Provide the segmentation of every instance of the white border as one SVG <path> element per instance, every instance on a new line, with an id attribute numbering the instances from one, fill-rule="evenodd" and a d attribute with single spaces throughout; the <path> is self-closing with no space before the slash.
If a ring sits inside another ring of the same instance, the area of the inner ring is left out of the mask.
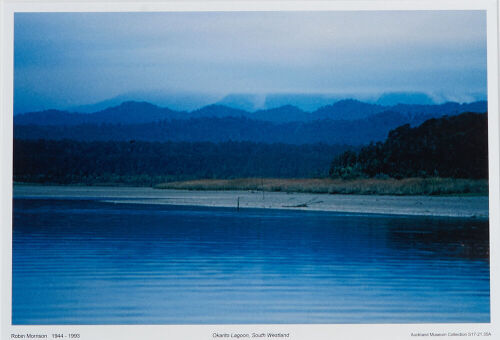
<path id="1" fill-rule="evenodd" d="M 411 333 L 446 333 L 491 332 L 489 339 L 498 339 L 500 335 L 500 209 L 499 116 L 498 29 L 498 0 L 455 0 L 409 1 L 248 1 L 120 2 L 25 2 L 8 0 L 0 1 L 0 30 L 1 54 L 0 73 L 2 81 L 0 91 L 0 204 L 1 238 L 0 249 L 2 270 L 0 283 L 1 299 L 0 316 L 1 320 L 0 339 L 10 339 L 12 333 L 47 333 L 49 340 L 52 333 L 80 333 L 83 340 L 146 339 L 214 339 L 212 333 L 252 333 L 273 332 L 290 333 L 290 339 L 376 339 L 398 340 L 423 338 L 411 336 Z M 13 13 L 18 12 L 69 12 L 182 11 L 284 11 L 317 10 L 487 10 L 487 57 L 489 129 L 490 217 L 491 322 L 480 324 L 375 324 L 349 325 L 337 324 L 329 325 L 226 325 L 180 326 L 176 325 L 156 326 L 15 326 L 11 325 L 12 200 L 13 51 Z M 475 336 L 460 337 L 454 335 L 453 339 Z"/>

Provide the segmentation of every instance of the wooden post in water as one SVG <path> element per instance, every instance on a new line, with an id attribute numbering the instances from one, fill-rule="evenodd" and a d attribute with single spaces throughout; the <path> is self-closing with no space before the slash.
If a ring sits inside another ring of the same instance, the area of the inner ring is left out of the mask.
<path id="1" fill-rule="evenodd" d="M 237 211 L 239 211 L 240 205 L 240 198 L 238 195 L 237 200 Z"/>
<path id="2" fill-rule="evenodd" d="M 263 177 L 261 177 L 261 181 L 262 195 L 262 199 L 265 200 L 264 186 L 264 182 Z"/>

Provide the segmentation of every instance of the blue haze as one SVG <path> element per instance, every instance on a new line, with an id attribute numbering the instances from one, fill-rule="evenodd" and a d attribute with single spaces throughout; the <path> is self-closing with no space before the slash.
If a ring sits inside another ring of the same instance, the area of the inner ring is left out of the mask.
<path id="1" fill-rule="evenodd" d="M 438 103 L 446 101 L 468 102 L 486 98 L 486 19 L 484 11 L 368 11 L 364 12 L 258 12 L 126 13 L 15 13 L 15 112 L 22 112 L 53 108 L 63 109 L 96 103 L 120 96 L 127 99 L 142 100 L 156 96 L 156 105 L 175 104 L 174 109 L 189 109 L 219 101 L 232 94 L 247 94 L 251 96 L 290 94 L 325 96 L 335 98 L 353 97 L 375 101 L 386 93 L 422 93 Z"/>

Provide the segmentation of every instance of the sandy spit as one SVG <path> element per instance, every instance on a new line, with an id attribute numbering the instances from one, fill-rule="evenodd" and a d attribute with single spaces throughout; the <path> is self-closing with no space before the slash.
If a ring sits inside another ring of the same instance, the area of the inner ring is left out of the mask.
<path id="1" fill-rule="evenodd" d="M 199 191 L 177 190 L 161 190 L 149 188 L 61 186 L 45 186 L 15 185 L 14 190 L 14 197 L 88 199 L 118 203 L 155 204 L 237 208 L 239 203 L 239 209 L 251 208 L 286 209 L 313 211 L 324 211 L 350 213 L 364 213 L 402 215 L 457 217 L 488 218 L 488 196 L 410 196 L 344 195 L 246 191 Z"/>

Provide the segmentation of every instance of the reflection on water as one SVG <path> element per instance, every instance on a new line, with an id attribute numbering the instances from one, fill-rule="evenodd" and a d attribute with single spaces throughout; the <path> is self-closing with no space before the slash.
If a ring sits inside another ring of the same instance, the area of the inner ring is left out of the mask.
<path id="1" fill-rule="evenodd" d="M 422 252 L 434 257 L 459 257 L 474 260 L 482 259 L 488 261 L 489 259 L 489 230 L 487 221 L 482 220 L 478 221 L 473 219 L 462 221 L 459 223 L 443 223 L 442 219 L 432 219 L 420 218 L 416 224 L 413 219 L 406 219 L 402 220 L 394 219 L 388 223 L 388 230 L 390 234 L 391 247 L 407 249 L 418 249 Z"/>
<path id="2" fill-rule="evenodd" d="M 74 200 L 14 199 L 13 273 L 13 324 L 172 324 L 367 323 L 490 322 L 489 298 L 488 222 L 484 220 L 403 217 L 276 210 L 210 208 L 121 204 Z"/>

